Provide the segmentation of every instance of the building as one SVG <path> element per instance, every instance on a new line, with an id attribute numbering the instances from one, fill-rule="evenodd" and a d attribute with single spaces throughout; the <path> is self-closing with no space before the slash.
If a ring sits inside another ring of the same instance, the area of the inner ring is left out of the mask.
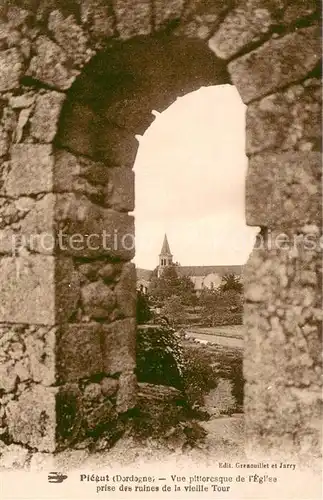
<path id="1" fill-rule="evenodd" d="M 181 266 L 176 263 L 176 270 L 178 275 L 182 277 L 189 277 L 194 284 L 196 292 L 199 293 L 204 289 L 216 289 L 221 284 L 223 276 L 230 274 L 234 274 L 241 278 L 243 267 L 242 265 L 227 265 L 221 266 L 217 265 L 211 266 Z M 174 264 L 172 255 L 168 241 L 167 235 L 165 235 L 160 254 L 159 255 L 159 264 L 157 268 L 157 276 L 160 277 L 165 267 Z M 153 271 L 140 268 L 137 268 L 137 289 L 142 291 L 144 293 L 148 293 Z"/>

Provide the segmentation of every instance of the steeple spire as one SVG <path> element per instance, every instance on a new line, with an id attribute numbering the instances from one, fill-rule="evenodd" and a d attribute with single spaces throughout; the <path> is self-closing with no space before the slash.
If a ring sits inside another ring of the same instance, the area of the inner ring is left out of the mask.
<path id="1" fill-rule="evenodd" d="M 173 258 L 172 254 L 171 253 L 169 244 L 167 239 L 167 235 L 165 234 L 163 243 L 159 257 L 158 276 L 159 277 L 160 277 L 164 268 L 173 264 L 172 258 Z"/>
<path id="2" fill-rule="evenodd" d="M 168 242 L 167 235 L 165 234 L 163 243 L 160 255 L 168 256 L 172 256 L 170 249 L 169 243 Z"/>

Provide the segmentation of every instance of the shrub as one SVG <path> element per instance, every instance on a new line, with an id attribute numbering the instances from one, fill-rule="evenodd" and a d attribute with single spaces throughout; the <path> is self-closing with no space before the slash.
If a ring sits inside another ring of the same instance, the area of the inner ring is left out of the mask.
<path id="1" fill-rule="evenodd" d="M 210 363 L 204 351 L 191 347 L 187 347 L 184 352 L 184 361 L 183 378 L 185 390 L 189 402 L 192 406 L 199 405 L 204 406 L 204 395 L 209 392 L 217 386 L 218 376 L 214 368 Z"/>
<path id="2" fill-rule="evenodd" d="M 168 326 L 160 325 L 151 325 L 139 326 L 137 329 L 137 338 L 136 369 L 138 381 L 153 384 L 165 385 L 174 387 L 178 389 L 183 389 L 183 368 L 182 351 L 179 342 L 179 338 L 175 333 L 173 329 Z"/>
<path id="3" fill-rule="evenodd" d="M 184 343 L 183 355 L 184 363 L 183 376 L 185 392 L 189 403 L 193 406 L 204 406 L 205 402 L 205 396 L 218 387 L 219 382 L 221 383 L 225 380 L 230 381 L 232 389 L 232 395 L 236 403 L 234 411 L 241 410 L 243 403 L 243 396 L 244 382 L 242 370 L 242 351 L 238 349 L 228 348 L 223 346 L 213 345 L 203 345 L 194 343 L 190 341 Z"/>
<path id="4" fill-rule="evenodd" d="M 137 290 L 136 316 L 137 324 L 143 324 L 147 322 L 152 318 L 152 314 L 149 307 L 149 299 L 144 294 Z"/>

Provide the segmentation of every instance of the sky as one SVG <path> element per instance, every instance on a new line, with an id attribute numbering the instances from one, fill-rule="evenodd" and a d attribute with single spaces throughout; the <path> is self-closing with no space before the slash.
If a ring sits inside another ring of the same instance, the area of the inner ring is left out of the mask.
<path id="1" fill-rule="evenodd" d="M 235 87 L 228 85 L 219 85 L 200 89 L 176 100 L 167 110 L 160 114 L 154 112 L 156 118 L 143 136 L 136 136 L 139 141 L 139 148 L 134 167 L 135 175 L 135 230 L 136 254 L 134 261 L 139 268 L 154 269 L 158 264 L 158 256 L 166 232 L 174 260 L 183 265 L 221 265 L 245 264 L 253 245 L 258 228 L 247 227 L 245 223 L 244 206 L 245 179 L 247 164 L 245 153 L 245 107 Z"/>

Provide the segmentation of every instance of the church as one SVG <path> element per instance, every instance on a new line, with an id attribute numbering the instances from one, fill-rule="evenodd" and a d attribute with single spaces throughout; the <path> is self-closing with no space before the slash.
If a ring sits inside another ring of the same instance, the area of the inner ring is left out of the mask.
<path id="1" fill-rule="evenodd" d="M 206 288 L 209 289 L 215 289 L 221 284 L 223 275 L 234 274 L 238 277 L 241 277 L 243 267 L 242 265 L 206 266 L 183 266 L 173 262 L 173 255 L 172 255 L 166 233 L 164 239 L 159 257 L 159 264 L 157 268 L 157 274 L 159 278 L 166 266 L 176 265 L 177 274 L 182 277 L 189 277 L 193 283 L 197 294 Z M 137 290 L 141 290 L 145 294 L 149 293 L 150 284 L 153 271 L 140 268 L 136 268 L 137 278 Z"/>

